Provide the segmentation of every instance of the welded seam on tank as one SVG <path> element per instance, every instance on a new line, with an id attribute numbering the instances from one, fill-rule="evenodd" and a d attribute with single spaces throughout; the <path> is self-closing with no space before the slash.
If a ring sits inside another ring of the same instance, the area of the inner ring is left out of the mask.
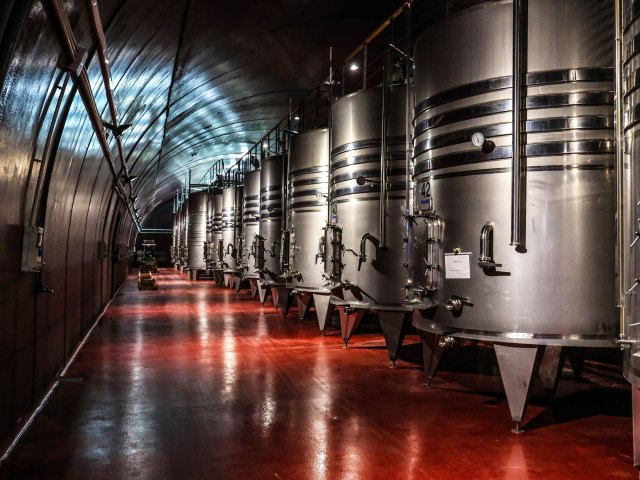
<path id="1" fill-rule="evenodd" d="M 324 173 L 328 172 L 328 165 L 318 166 L 295 170 L 292 170 L 289 174 L 290 179 L 297 176 L 302 175 L 313 173 Z"/>
<path id="2" fill-rule="evenodd" d="M 325 176 L 322 176 L 318 177 L 310 178 L 299 180 L 292 180 L 289 185 L 293 188 L 302 186 L 319 184 L 326 183 L 327 183 L 327 180 Z"/>
<path id="3" fill-rule="evenodd" d="M 38 415 L 44 408 L 59 385 L 61 380 L 66 374 L 82 348 L 86 343 L 100 321 L 103 317 L 113 301 L 119 294 L 126 282 L 125 280 L 118 288 L 115 293 L 107 303 L 92 325 L 74 351 L 74 352 L 58 376 L 58 377 L 38 404 L 21 429 L 17 433 L 13 440 L 5 450 L 0 460 L 0 466 L 6 461 L 19 442 L 33 423 Z"/>
<path id="4" fill-rule="evenodd" d="M 381 139 L 366 139 L 340 145 L 331 150 L 331 157 L 337 156 L 336 155 L 350 151 L 373 147 L 381 147 Z M 405 145 L 406 139 L 404 136 L 389 136 L 387 142 L 387 146 L 394 146 Z"/>
<path id="5" fill-rule="evenodd" d="M 366 155 L 350 157 L 341 159 L 336 161 L 332 158 L 331 161 L 331 172 L 343 167 L 348 166 L 367 163 L 380 163 L 380 154 L 375 154 L 373 155 Z M 401 160 L 405 160 L 406 153 L 403 151 L 399 152 L 390 152 L 388 156 L 388 161 Z"/>
<path id="6" fill-rule="evenodd" d="M 614 165 L 600 164 L 590 164 L 588 165 L 552 165 L 529 167 L 526 169 L 530 172 L 546 172 L 569 171 L 573 171 L 577 170 L 582 171 L 614 171 Z M 432 175 L 427 178 L 434 180 L 480 175 L 507 173 L 511 172 L 511 168 L 488 168 L 484 169 L 478 169 Z"/>
<path id="7" fill-rule="evenodd" d="M 590 140 L 548 142 L 544 143 L 530 144 L 525 146 L 525 153 L 528 157 L 543 156 L 556 156 L 572 154 L 611 154 L 615 152 L 614 141 L 610 139 L 594 139 Z M 429 171 L 452 167 L 469 165 L 511 158 L 511 146 L 496 147 L 492 153 L 486 154 L 477 150 L 462 152 L 434 157 L 417 162 L 414 168 L 414 176 Z"/>
<path id="8" fill-rule="evenodd" d="M 326 189 L 310 189 L 312 190 L 308 190 L 298 191 L 294 192 L 289 195 L 289 198 L 295 198 L 309 196 L 326 195 Z"/>
<path id="9" fill-rule="evenodd" d="M 416 117 L 433 107 L 474 96 L 512 88 L 512 76 L 503 76 L 462 85 L 436 94 L 420 102 L 413 110 Z M 526 80 L 527 86 L 568 83 L 573 82 L 590 82 L 613 81 L 614 77 L 613 69 L 608 67 L 600 68 L 583 68 L 560 70 L 553 70 L 527 73 Z"/>
<path id="10" fill-rule="evenodd" d="M 525 123 L 525 133 L 544 133 L 577 130 L 608 130 L 613 129 L 614 119 L 612 115 L 584 115 L 577 116 L 545 118 L 530 120 Z M 500 124 L 485 125 L 457 130 L 433 137 L 420 142 L 414 147 L 414 157 L 431 150 L 470 142 L 474 133 L 480 132 L 487 138 L 491 138 L 504 135 L 511 135 L 512 129 L 512 123 L 498 123 Z"/>
<path id="11" fill-rule="evenodd" d="M 434 128 L 501 113 L 512 112 L 512 99 L 503 99 L 475 104 L 467 107 L 457 108 L 434 115 L 418 123 L 414 128 L 414 136 L 416 137 Z M 613 105 L 614 93 L 610 91 L 592 91 L 590 92 L 571 92 L 551 94 L 528 96 L 526 100 L 526 109 L 534 109 L 553 108 L 573 106 L 608 106 Z"/>

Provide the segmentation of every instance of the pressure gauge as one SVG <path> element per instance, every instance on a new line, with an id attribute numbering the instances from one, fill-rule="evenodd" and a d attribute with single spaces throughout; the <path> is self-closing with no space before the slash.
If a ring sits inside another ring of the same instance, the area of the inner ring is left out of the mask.
<path id="1" fill-rule="evenodd" d="M 474 132 L 471 138 L 471 143 L 476 147 L 482 147 L 484 143 L 485 139 L 484 135 L 480 132 Z"/>

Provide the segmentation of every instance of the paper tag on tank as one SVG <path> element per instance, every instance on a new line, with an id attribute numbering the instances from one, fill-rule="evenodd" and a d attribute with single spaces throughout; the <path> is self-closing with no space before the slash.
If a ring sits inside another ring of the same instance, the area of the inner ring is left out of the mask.
<path id="1" fill-rule="evenodd" d="M 470 260 L 471 252 L 464 252 L 462 253 L 445 253 L 445 278 L 450 279 L 470 279 Z"/>

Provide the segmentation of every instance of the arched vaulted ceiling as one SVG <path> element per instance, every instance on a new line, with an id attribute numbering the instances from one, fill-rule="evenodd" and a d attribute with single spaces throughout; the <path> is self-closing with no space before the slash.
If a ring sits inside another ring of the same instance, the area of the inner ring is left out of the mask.
<path id="1" fill-rule="evenodd" d="M 133 124 L 121 137 L 130 174 L 137 176 L 133 189 L 142 220 L 158 206 L 172 198 L 183 183 L 189 168 L 195 181 L 199 180 L 216 160 L 223 158 L 230 163 L 243 154 L 266 133 L 288 112 L 290 98 L 296 104 L 329 75 L 329 46 L 333 47 L 335 59 L 341 60 L 403 2 L 399 1 L 373 2 L 362 0 L 257 0 L 241 2 L 201 0 L 120 0 L 120 2 L 99 1 L 120 124 Z M 99 70 L 94 59 L 89 70 L 98 103 L 104 105 L 104 95 Z"/>

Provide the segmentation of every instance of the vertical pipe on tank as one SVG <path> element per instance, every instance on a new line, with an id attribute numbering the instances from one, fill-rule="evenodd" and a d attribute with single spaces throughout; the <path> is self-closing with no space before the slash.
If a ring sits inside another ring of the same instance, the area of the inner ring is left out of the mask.
<path id="1" fill-rule="evenodd" d="M 526 168 L 524 168 L 523 155 L 524 146 L 521 129 L 522 121 L 522 99 L 524 79 L 526 74 L 527 58 L 527 20 L 528 0 L 513 0 L 513 45 L 512 68 L 513 72 L 512 91 L 512 185 L 511 212 L 511 245 L 518 247 L 524 243 L 524 225 L 523 221 L 525 205 Z"/>
<path id="2" fill-rule="evenodd" d="M 380 175 L 379 217 L 379 248 L 384 248 L 386 245 L 386 183 L 388 147 L 387 142 L 388 118 L 391 69 L 391 50 L 388 46 L 385 51 L 385 55 L 383 73 L 382 106 L 381 146 Z"/>
<path id="3" fill-rule="evenodd" d="M 615 8 L 615 72 L 616 76 L 615 89 L 615 140 L 616 162 L 616 216 L 617 244 L 617 266 L 618 276 L 617 287 L 620 330 L 620 340 L 624 342 L 626 335 L 625 303 L 625 283 L 624 266 L 626 246 L 624 240 L 624 194 L 624 148 L 623 117 L 624 111 L 623 62 L 623 34 L 624 28 L 622 14 L 623 9 L 622 0 L 615 0 Z"/>

